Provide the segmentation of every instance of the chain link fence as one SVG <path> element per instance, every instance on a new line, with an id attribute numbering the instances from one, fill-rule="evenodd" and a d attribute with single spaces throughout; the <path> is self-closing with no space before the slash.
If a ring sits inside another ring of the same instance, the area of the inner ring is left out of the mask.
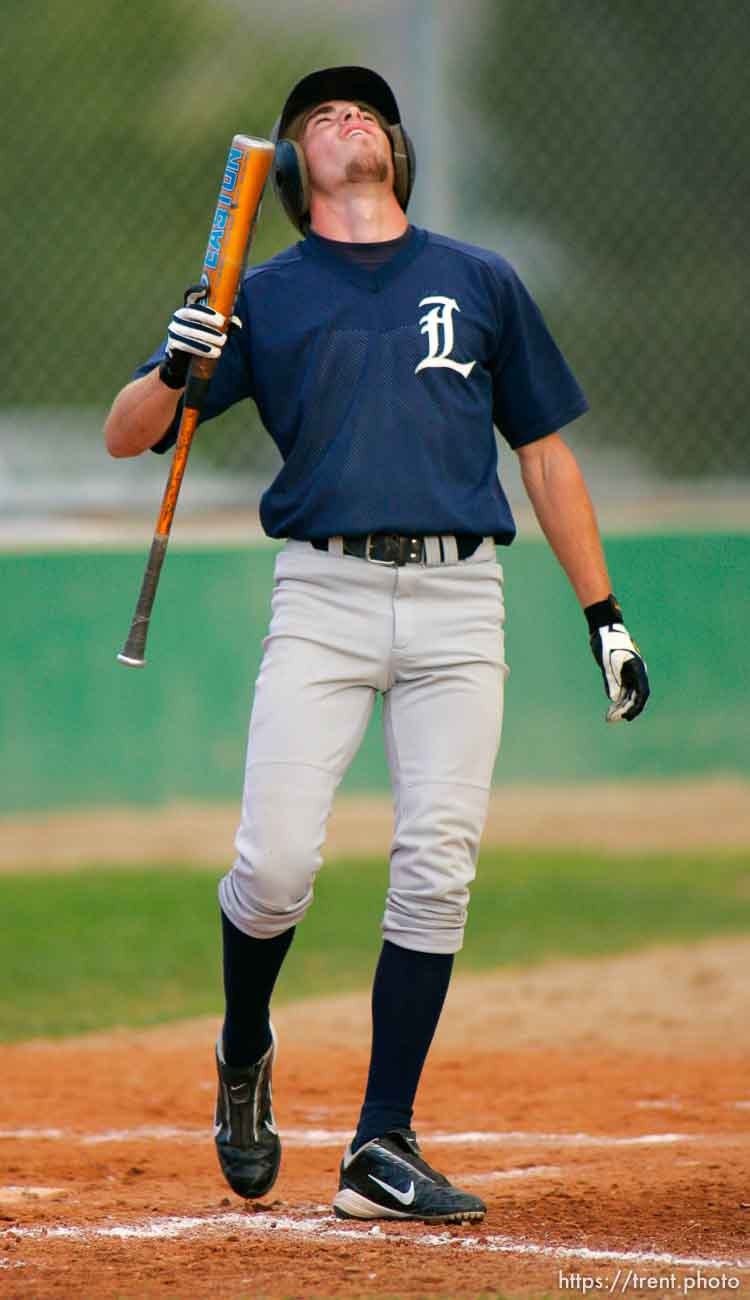
<path id="1" fill-rule="evenodd" d="M 5 0 L 0 64 L 8 102 L 3 135 L 4 379 L 0 408 L 0 504 L 11 510 L 34 504 L 112 504 L 116 484 L 124 485 L 125 504 L 136 504 L 140 480 L 132 470 L 118 477 L 101 447 L 100 429 L 112 397 L 163 336 L 169 315 L 200 267 L 226 146 L 235 131 L 267 136 L 292 82 L 314 67 L 339 62 L 370 63 L 391 80 L 417 149 L 419 175 L 409 216 L 417 223 L 497 250 L 509 258 L 532 289 L 593 406 L 573 435 L 614 477 L 633 470 L 636 482 L 750 479 L 747 374 L 748 300 L 745 249 L 749 180 L 746 72 L 750 10 L 741 0 L 689 6 L 682 1 L 583 0 L 468 0 L 462 8 L 446 0 L 245 3 L 241 0 L 78 0 L 72 7 L 49 0 Z M 279 460 L 252 407 L 245 403 L 200 431 L 190 472 L 222 484 L 220 500 L 247 500 Z M 265 201 L 252 259 L 262 261 L 296 236 L 271 195 Z M 150 474 L 163 481 L 164 464 L 149 456 Z"/>
<path id="2" fill-rule="evenodd" d="M 712 4 L 647 3 L 536 0 L 533 4 L 488 5 L 481 39 L 474 44 L 472 94 L 462 100 L 470 145 L 463 174 L 464 195 L 475 214 L 478 238 L 501 240 L 537 290 L 568 348 L 593 405 L 586 438 L 637 454 L 645 466 L 667 477 L 749 474 L 748 369 L 743 356 L 749 323 L 745 229 L 750 205 L 750 111 L 743 85 L 750 38 L 750 9 L 737 0 L 712 0 Z M 492 108 L 476 132 L 478 103 Z"/>

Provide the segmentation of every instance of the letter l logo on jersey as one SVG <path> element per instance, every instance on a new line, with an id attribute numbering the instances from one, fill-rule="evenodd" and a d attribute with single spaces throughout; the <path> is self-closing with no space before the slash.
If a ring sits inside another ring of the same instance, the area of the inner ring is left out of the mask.
<path id="1" fill-rule="evenodd" d="M 420 318 L 421 333 L 427 334 L 428 354 L 415 368 L 415 374 L 427 367 L 440 367 L 454 369 L 466 379 L 477 362 L 460 363 L 449 357 L 454 345 L 453 311 L 461 311 L 455 299 L 442 296 L 431 296 L 421 299 L 419 307 L 435 305 Z"/>

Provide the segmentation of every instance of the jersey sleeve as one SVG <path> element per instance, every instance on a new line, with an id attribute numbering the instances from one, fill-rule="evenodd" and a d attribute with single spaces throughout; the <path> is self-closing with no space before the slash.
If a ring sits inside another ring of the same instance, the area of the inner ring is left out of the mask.
<path id="1" fill-rule="evenodd" d="M 493 419 L 501 434 L 514 449 L 553 433 L 588 410 L 588 402 L 565 359 L 551 335 L 540 310 L 516 273 L 507 263 L 501 262 L 501 273 L 495 278 L 499 315 L 499 340 L 492 366 L 493 384 Z"/>
<path id="2" fill-rule="evenodd" d="M 242 328 L 232 330 L 210 381 L 201 411 L 199 423 L 203 423 L 217 416 L 241 399 L 254 396 L 254 388 L 247 334 L 249 327 L 242 294 L 239 296 L 235 311 L 242 323 Z M 172 423 L 161 439 L 151 447 L 152 451 L 162 455 L 176 443 L 182 409 L 182 400 L 180 400 Z M 162 362 L 165 354 L 167 339 L 160 346 L 134 373 L 133 378 L 138 378 L 148 373 Z"/>

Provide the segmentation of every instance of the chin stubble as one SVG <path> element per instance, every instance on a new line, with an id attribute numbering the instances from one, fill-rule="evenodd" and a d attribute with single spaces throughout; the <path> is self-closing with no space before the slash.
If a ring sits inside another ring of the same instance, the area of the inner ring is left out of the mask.
<path id="1" fill-rule="evenodd" d="M 347 164 L 345 173 L 347 181 L 352 182 L 364 182 L 364 181 L 381 183 L 387 180 L 388 174 L 387 162 L 381 156 L 371 156 L 360 157 L 350 160 Z"/>

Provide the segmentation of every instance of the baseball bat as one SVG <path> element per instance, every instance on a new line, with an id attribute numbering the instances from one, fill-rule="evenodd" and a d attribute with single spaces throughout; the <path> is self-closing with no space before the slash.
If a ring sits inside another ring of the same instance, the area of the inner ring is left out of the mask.
<path id="1" fill-rule="evenodd" d="M 208 241 L 201 277 L 208 289 L 207 304 L 230 320 L 233 313 L 243 269 L 251 241 L 264 186 L 274 157 L 274 146 L 270 141 L 237 134 L 233 137 L 228 154 Z M 133 667 L 145 667 L 145 648 L 151 614 L 189 451 L 207 389 L 218 359 L 195 356 L 191 358 L 176 444 L 139 595 L 127 639 L 117 658 L 120 663 Z"/>

